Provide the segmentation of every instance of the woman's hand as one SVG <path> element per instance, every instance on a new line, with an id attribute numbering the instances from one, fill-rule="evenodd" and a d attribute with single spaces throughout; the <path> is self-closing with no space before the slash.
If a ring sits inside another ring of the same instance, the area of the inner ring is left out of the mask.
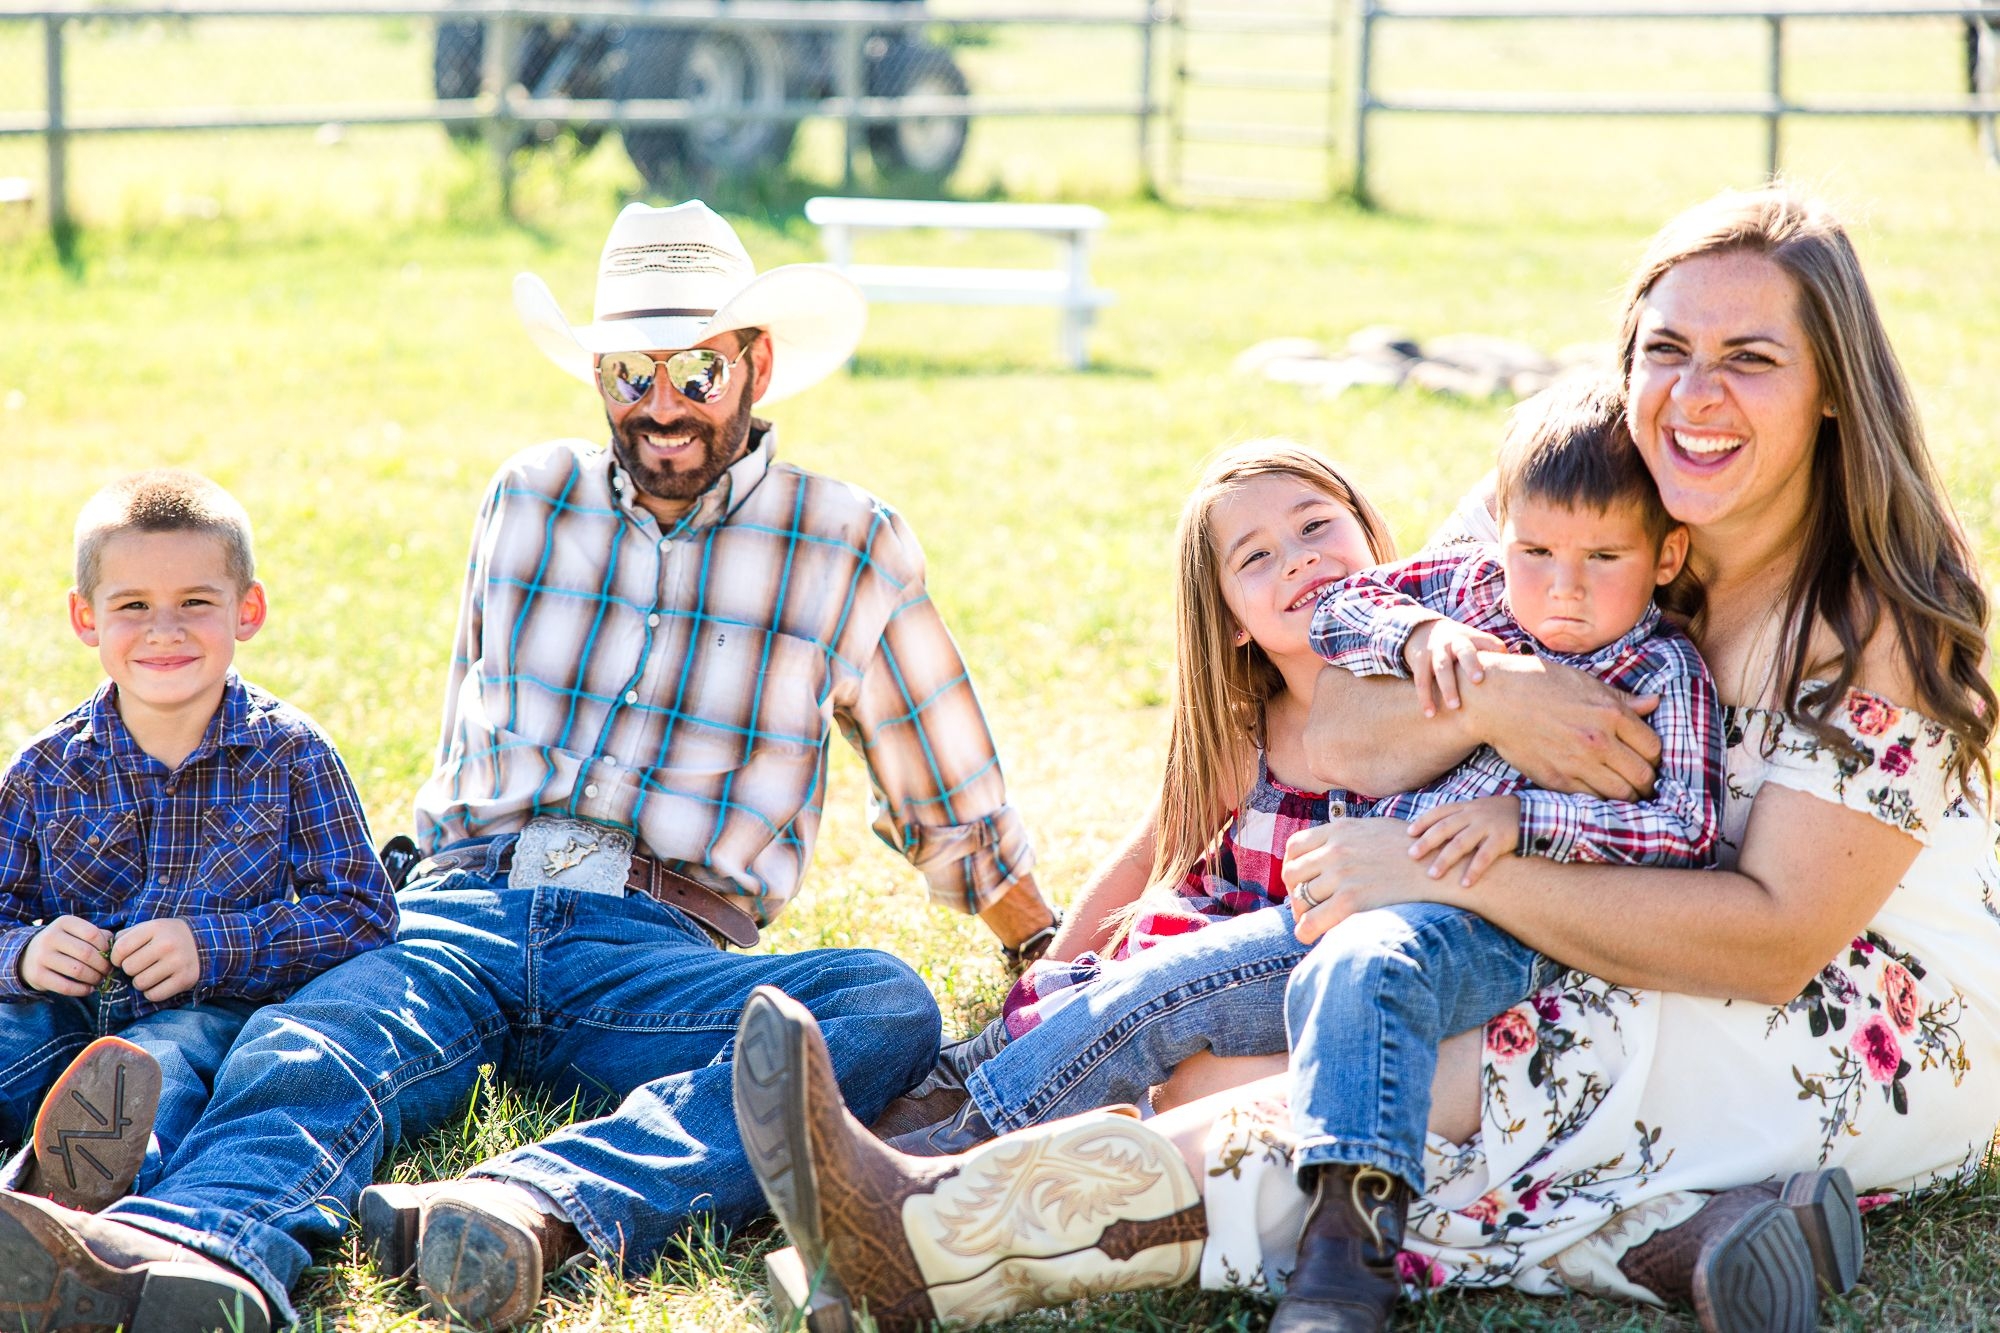
<path id="1" fill-rule="evenodd" d="M 1411 858 L 1408 825 L 1400 820 L 1360 818 L 1336 820 L 1295 833 L 1288 842 L 1282 872 L 1295 917 L 1295 936 L 1307 945 L 1352 914 L 1402 902 L 1427 901 L 1455 904 L 1463 894 L 1456 886 L 1429 878 L 1424 864 Z"/>
<path id="2" fill-rule="evenodd" d="M 1477 733 L 1536 787 L 1558 792 L 1589 793 L 1605 799 L 1631 801 L 1650 796 L 1662 744 L 1644 717 L 1658 707 L 1657 695 L 1631 696 L 1584 672 L 1562 664 L 1510 654 L 1480 654 L 1485 679 L 1463 693 Z"/>

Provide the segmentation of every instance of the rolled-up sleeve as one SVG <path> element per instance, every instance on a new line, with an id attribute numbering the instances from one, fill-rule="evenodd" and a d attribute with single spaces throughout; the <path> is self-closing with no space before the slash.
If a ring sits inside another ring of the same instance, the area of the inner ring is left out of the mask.
<path id="1" fill-rule="evenodd" d="M 925 587 L 920 549 L 900 517 L 889 516 L 881 540 L 898 558 L 880 564 L 897 572 L 897 596 L 872 657 L 864 667 L 852 708 L 839 717 L 843 732 L 860 753 L 870 774 L 873 826 L 878 835 L 924 875 L 934 901 L 973 914 L 997 900 L 1033 864 L 1034 854 L 1021 817 L 1006 802 L 1005 784 L 991 734 L 960 653 Z"/>

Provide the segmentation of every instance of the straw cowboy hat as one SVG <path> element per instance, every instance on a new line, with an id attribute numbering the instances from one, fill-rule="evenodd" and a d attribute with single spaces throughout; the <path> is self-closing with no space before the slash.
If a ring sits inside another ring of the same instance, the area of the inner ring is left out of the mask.
<path id="1" fill-rule="evenodd" d="M 760 275 L 731 226 L 698 200 L 667 208 L 631 203 L 616 217 L 600 258 L 593 322 L 571 326 L 546 284 L 536 275 L 521 272 L 514 280 L 514 305 L 533 342 L 561 369 L 590 385 L 596 383 L 592 355 L 618 351 L 679 350 L 729 330 L 763 328 L 774 346 L 772 373 L 757 401 L 769 404 L 811 386 L 844 363 L 853 354 L 866 320 L 866 300 L 852 281 L 827 264 L 797 264 L 778 267 Z"/>

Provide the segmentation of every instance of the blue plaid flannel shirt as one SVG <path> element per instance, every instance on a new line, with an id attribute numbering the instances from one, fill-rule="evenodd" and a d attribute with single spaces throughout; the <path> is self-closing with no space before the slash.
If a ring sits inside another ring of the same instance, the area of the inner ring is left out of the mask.
<path id="1" fill-rule="evenodd" d="M 335 963 L 394 938 L 398 912 L 352 783 L 333 746 L 303 714 L 230 673 L 216 714 L 198 747 L 174 771 L 144 753 L 118 717 L 112 683 L 29 742 L 0 777 L 0 1003 L 40 998 L 20 980 L 21 954 L 42 923 L 71 914 L 112 932 L 158 918 L 179 917 L 192 928 L 202 967 L 196 986 L 160 1006 L 134 994 L 134 1016 L 213 998 L 278 1000 Z"/>
<path id="2" fill-rule="evenodd" d="M 1420 625 L 1443 616 L 1499 637 L 1510 648 L 1576 667 L 1632 694 L 1659 694 L 1660 705 L 1647 719 L 1661 737 L 1662 751 L 1652 800 L 1631 802 L 1537 789 L 1487 745 L 1450 772 L 1417 792 L 1388 797 L 1365 812 L 1371 817 L 1410 819 L 1440 805 L 1487 796 L 1515 795 L 1522 810 L 1517 853 L 1565 861 L 1707 867 L 1715 865 L 1723 795 L 1723 728 L 1713 680 L 1693 644 L 1650 604 L 1633 629 L 1592 653 L 1566 654 L 1544 648 L 1515 620 L 1506 603 L 1504 568 L 1491 546 L 1452 544 L 1355 575 L 1327 592 L 1315 613 L 1310 640 L 1316 653 L 1358 675 L 1410 676 L 1404 653 L 1410 636 Z"/>

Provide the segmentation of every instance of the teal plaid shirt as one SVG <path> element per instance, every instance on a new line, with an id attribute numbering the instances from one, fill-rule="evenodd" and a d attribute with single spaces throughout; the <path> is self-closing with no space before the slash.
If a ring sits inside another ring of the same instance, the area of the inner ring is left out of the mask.
<path id="1" fill-rule="evenodd" d="M 821 821 L 830 731 L 837 723 L 870 772 L 875 832 L 924 874 L 934 900 L 971 913 L 991 904 L 1033 861 L 1021 818 L 1009 805 L 989 732 L 959 654 L 925 588 L 923 555 L 910 528 L 890 508 L 855 487 L 771 460 L 775 431 L 758 422 L 750 450 L 667 532 L 638 504 L 607 449 L 574 440 L 541 445 L 509 460 L 489 487 L 473 536 L 436 770 L 417 796 L 418 840 L 428 852 L 470 837 L 513 832 L 537 815 L 569 816 L 632 831 L 645 851 L 716 889 L 737 894 L 767 923 L 797 891 Z"/>

